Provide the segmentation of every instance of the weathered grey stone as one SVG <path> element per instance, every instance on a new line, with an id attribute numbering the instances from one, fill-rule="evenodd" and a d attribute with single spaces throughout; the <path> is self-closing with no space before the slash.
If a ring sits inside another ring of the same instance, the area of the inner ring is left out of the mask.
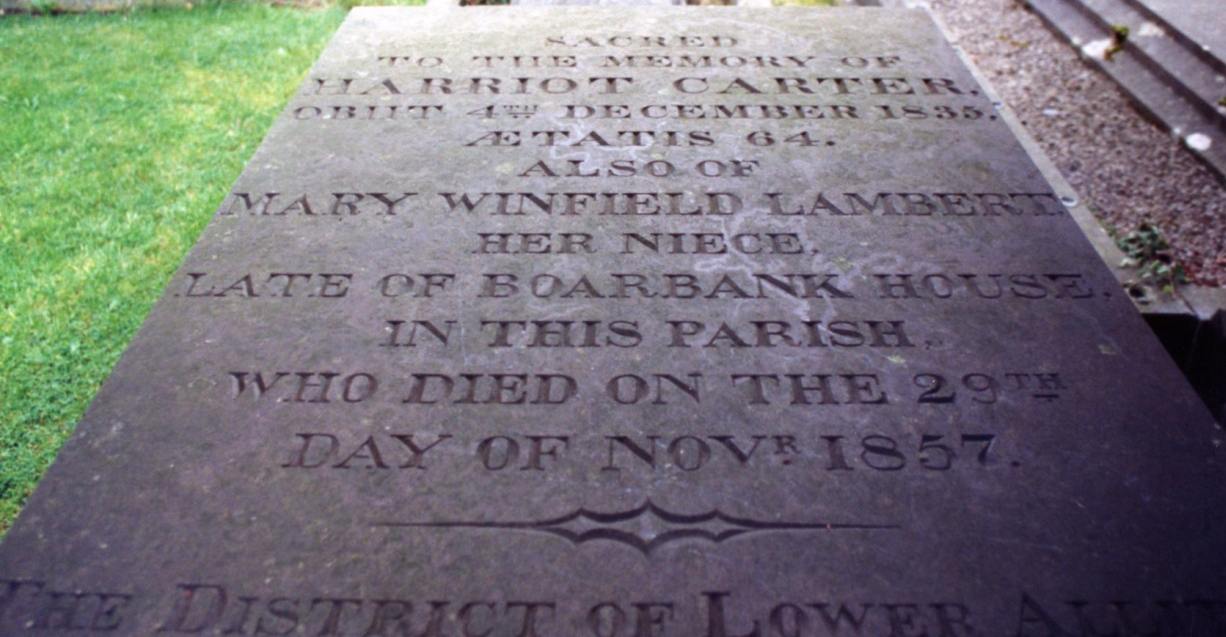
<path id="1" fill-rule="evenodd" d="M 579 636 L 1220 634 L 1226 617 L 1221 435 L 975 81 L 923 12 L 875 10 L 355 9 L 270 132 L 0 548 L 0 633 Z"/>
<path id="2" fill-rule="evenodd" d="M 1193 44 L 1197 45 L 1207 54 L 1216 59 L 1218 68 L 1226 67 L 1226 32 L 1222 29 L 1226 22 L 1226 17 L 1221 3 L 1215 0 L 1129 0 L 1146 9 L 1162 23 L 1177 30 Z"/>

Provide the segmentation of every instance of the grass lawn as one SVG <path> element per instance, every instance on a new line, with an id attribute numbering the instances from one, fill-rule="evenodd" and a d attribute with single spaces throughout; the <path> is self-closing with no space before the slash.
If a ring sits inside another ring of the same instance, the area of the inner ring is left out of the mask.
<path id="1" fill-rule="evenodd" d="M 128 13 L 48 17 L 0 16 L 0 232 L 0 536 L 6 530 L 191 245 L 275 117 L 344 16 L 343 8 L 304 10 L 251 4 L 211 4 L 191 9 L 140 10 Z"/>

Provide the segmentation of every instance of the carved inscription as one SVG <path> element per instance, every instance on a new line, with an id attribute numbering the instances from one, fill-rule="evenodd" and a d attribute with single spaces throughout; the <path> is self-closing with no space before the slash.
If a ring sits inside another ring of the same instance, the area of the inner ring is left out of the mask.
<path id="1" fill-rule="evenodd" d="M 1019 183 L 1014 188 L 877 188 L 829 179 L 785 189 L 759 184 L 792 170 L 789 161 L 814 162 L 874 127 L 997 126 L 993 107 L 976 86 L 903 55 L 848 52 L 836 55 L 775 51 L 749 37 L 711 34 L 678 36 L 547 35 L 540 44 L 551 53 L 409 51 L 387 46 L 361 73 L 318 71 L 309 78 L 289 109 L 300 127 L 361 127 L 380 120 L 402 120 L 407 135 L 426 133 L 442 152 L 506 162 L 480 172 L 395 183 L 336 181 L 311 192 L 271 183 L 230 193 L 217 216 L 236 229 L 340 223 L 356 232 L 373 224 L 392 234 L 417 226 L 454 230 L 449 241 L 396 270 L 373 267 L 303 268 L 290 259 L 276 269 L 244 271 L 226 265 L 182 272 L 171 288 L 186 302 L 239 307 L 303 302 L 371 308 L 350 324 L 366 337 L 347 346 L 352 364 L 317 367 L 307 352 L 270 362 L 254 358 L 217 370 L 219 397 L 249 407 L 350 409 L 355 417 L 380 404 L 394 409 L 398 418 L 356 427 L 345 418 L 305 423 L 276 443 L 275 467 L 306 473 L 355 469 L 443 473 L 476 464 L 486 474 L 520 470 L 545 475 L 573 466 L 591 475 L 815 470 L 837 475 L 1018 469 L 1020 459 L 998 439 L 1007 426 L 997 417 L 948 425 L 942 411 L 1061 402 L 1078 384 L 1058 367 L 1020 368 L 1002 360 L 989 367 L 963 368 L 932 362 L 963 347 L 959 337 L 913 319 L 946 306 L 962 308 L 1021 303 L 1053 308 L 1103 303 L 1112 293 L 1085 273 L 1069 267 L 1028 270 L 926 264 L 922 267 L 845 254 L 846 235 L 871 222 L 940 238 L 955 224 L 990 234 L 1023 222 L 1041 230 L 1067 214 L 1055 194 Z M 567 410 L 598 404 L 610 417 L 579 426 L 526 426 L 504 432 L 471 414 Z M 635 432 L 617 425 L 622 413 L 675 406 L 736 408 L 742 416 L 679 426 L 657 417 Z M 576 353 L 602 362 L 582 372 L 544 362 L 536 366 L 436 364 L 470 355 L 511 357 L 538 352 L 544 357 Z M 803 414 L 878 412 L 873 425 L 849 430 L 832 422 L 762 429 L 766 412 Z M 361 349 L 402 360 L 396 372 L 361 364 Z M 804 356 L 805 366 L 708 356 Z M 422 427 L 444 408 L 476 409 L 463 419 Z M 901 406 L 928 409 L 932 423 L 904 426 Z M 654 368 L 620 362 L 663 356 L 674 364 Z M 890 363 L 886 370 L 851 362 L 864 355 Z"/>
<path id="2" fill-rule="evenodd" d="M 697 637 L 823 637 L 840 635 L 902 637 L 927 634 L 936 637 L 970 637 L 982 634 L 983 612 L 966 603 L 945 598 L 876 600 L 798 597 L 753 603 L 725 590 L 704 590 L 692 598 L 600 600 L 484 597 L 476 599 L 449 599 L 268 592 L 203 582 L 185 582 L 157 594 L 159 621 L 153 634 L 247 636 L 304 634 L 339 637 L 410 635 L 423 637 L 513 635 L 520 637 L 650 637 L 678 635 Z M 1046 599 L 1024 591 L 1013 595 L 1009 635 L 1020 637 L 1054 637 L 1121 634 L 1166 637 L 1218 634 L 1226 628 L 1226 600 Z M 131 593 L 58 592 L 39 580 L 0 580 L 0 617 L 20 619 L 31 634 L 71 633 L 125 634 L 133 625 L 128 611 L 136 600 Z M 693 626 L 684 626 L 685 618 L 693 618 Z"/>

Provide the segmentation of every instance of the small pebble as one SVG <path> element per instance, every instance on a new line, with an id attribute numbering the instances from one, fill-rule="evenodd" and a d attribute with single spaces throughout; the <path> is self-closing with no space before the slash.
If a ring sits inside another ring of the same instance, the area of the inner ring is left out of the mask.
<path id="1" fill-rule="evenodd" d="M 1185 137 L 1185 141 L 1190 148 L 1197 151 L 1203 152 L 1209 149 L 1212 144 L 1212 139 L 1207 135 L 1200 133 L 1194 133 Z"/>

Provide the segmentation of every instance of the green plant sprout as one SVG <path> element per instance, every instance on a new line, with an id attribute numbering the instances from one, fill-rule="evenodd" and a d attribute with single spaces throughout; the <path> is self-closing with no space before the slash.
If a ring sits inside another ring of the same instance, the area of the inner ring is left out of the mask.
<path id="1" fill-rule="evenodd" d="M 1187 282 L 1186 273 L 1181 265 L 1174 259 L 1170 245 L 1160 230 L 1150 222 L 1143 222 L 1135 229 L 1119 238 L 1115 241 L 1126 256 L 1120 266 L 1136 269 L 1138 282 L 1153 285 L 1168 293 L 1173 292 L 1174 285 Z"/>

